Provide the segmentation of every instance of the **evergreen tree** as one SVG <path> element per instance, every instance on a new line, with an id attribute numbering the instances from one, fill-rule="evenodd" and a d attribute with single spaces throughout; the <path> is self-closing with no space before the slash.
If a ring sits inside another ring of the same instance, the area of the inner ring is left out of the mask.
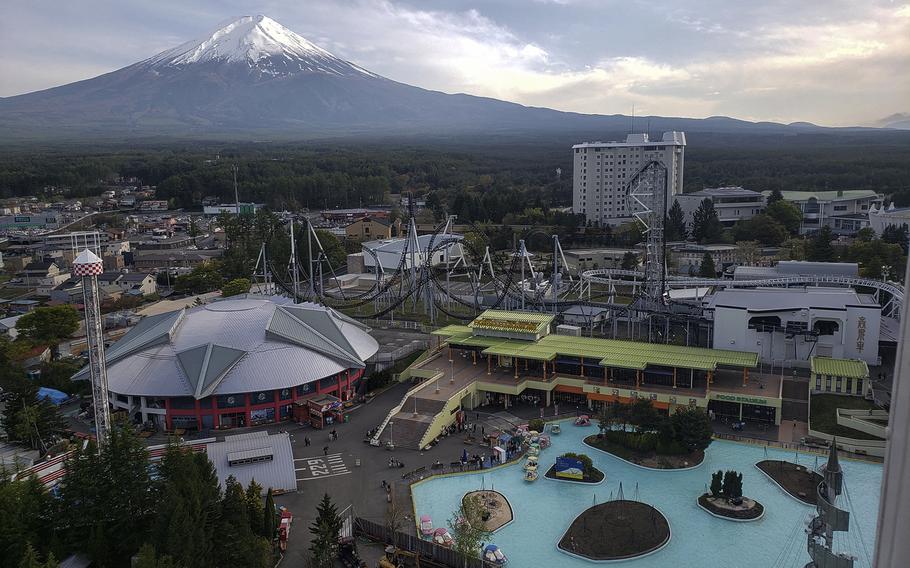
<path id="1" fill-rule="evenodd" d="M 699 267 L 698 276 L 705 278 L 717 278 L 717 270 L 713 258 L 709 252 L 705 252 Z"/>
<path id="2" fill-rule="evenodd" d="M 99 455 L 93 443 L 80 450 L 67 462 L 67 474 L 61 485 L 60 523 L 65 529 L 65 537 L 72 550 L 87 552 L 97 566 L 122 566 L 146 539 L 154 504 L 148 465 L 148 450 L 132 429 L 115 428 L 111 432 L 104 452 Z"/>
<path id="3" fill-rule="evenodd" d="M 315 568 L 330 568 L 334 566 L 338 545 L 337 541 L 341 525 L 341 520 L 337 514 L 337 510 L 327 493 L 326 493 L 317 507 L 317 516 L 309 530 L 314 536 L 310 547 L 311 559 Z"/>
<path id="4" fill-rule="evenodd" d="M 684 213 L 678 201 L 675 200 L 668 213 L 665 237 L 669 241 L 682 241 L 687 239 L 688 233 L 685 221 Z"/>
<path id="5" fill-rule="evenodd" d="M 907 223 L 899 226 L 893 224 L 889 224 L 883 229 L 882 233 L 881 240 L 887 243 L 897 244 L 901 246 L 904 255 L 907 255 L 910 245 L 908 242 L 908 232 L 910 232 L 910 228 Z"/>
<path id="6" fill-rule="evenodd" d="M 667 219 L 666 236 L 668 241 L 684 241 L 688 236 L 688 231 L 686 228 L 686 216 L 678 202 L 680 201 L 674 201 L 667 215 Z"/>
<path id="7" fill-rule="evenodd" d="M 700 243 L 714 243 L 721 240 L 723 232 L 723 226 L 720 221 L 716 210 L 710 198 L 705 198 L 699 205 L 693 215 L 692 230 L 692 237 Z"/>
<path id="8" fill-rule="evenodd" d="M 221 495 L 214 467 L 205 454 L 196 453 L 174 444 L 168 448 L 159 465 L 159 502 L 152 542 L 158 551 L 173 558 L 179 565 L 205 568 L 214 565 L 215 534 L 221 503 Z"/>
<path id="9" fill-rule="evenodd" d="M 24 553 L 18 564 L 18 568 L 43 568 L 43 564 L 39 561 L 37 553 L 30 542 L 26 544 Z"/>
<path id="10" fill-rule="evenodd" d="M 629 251 L 624 254 L 621 263 L 621 269 L 626 270 L 636 270 L 638 266 L 638 256 L 633 252 Z"/>
<path id="11" fill-rule="evenodd" d="M 777 202 L 784 200 L 782 193 L 779 189 L 773 189 L 765 202 L 769 206 Z"/>
<path id="12" fill-rule="evenodd" d="M 264 507 L 262 497 L 262 486 L 252 479 L 246 490 L 245 495 L 247 506 L 247 513 L 250 523 L 252 533 L 258 535 L 262 532 L 262 524 Z"/>
<path id="13" fill-rule="evenodd" d="M 709 446 L 712 440 L 713 430 L 710 420 L 706 412 L 697 408 L 677 409 L 671 418 L 672 429 L 675 439 L 689 451 L 704 450 Z"/>
<path id="14" fill-rule="evenodd" d="M 275 533 L 277 528 L 276 511 L 272 488 L 268 488 L 262 519 L 261 530 L 261 535 L 271 542 L 275 537 Z"/>
<path id="15" fill-rule="evenodd" d="M 149 543 L 143 544 L 138 553 L 135 562 L 131 568 L 157 568 L 157 561 L 155 548 Z"/>
<path id="16" fill-rule="evenodd" d="M 216 533 L 215 562 L 217 566 L 241 566 L 253 568 L 265 568 L 271 564 L 270 548 L 265 539 L 254 534 L 251 529 L 246 497 L 243 486 L 231 475 L 225 482 L 218 528 Z"/>
<path id="17" fill-rule="evenodd" d="M 837 258 L 837 253 L 832 243 L 834 236 L 829 226 L 825 225 L 820 229 L 812 240 L 808 247 L 808 260 L 818 262 L 836 262 Z"/>
<path id="18" fill-rule="evenodd" d="M 6 562 L 10 565 L 16 565 L 26 553 L 26 547 L 34 543 L 38 544 L 38 553 L 44 553 L 50 548 L 54 522 L 53 512 L 54 506 L 54 499 L 35 476 L 20 480 L 12 481 L 6 480 L 0 473 L 0 529 L 0 564 Z"/>
<path id="19" fill-rule="evenodd" d="M 0 355 L 1 378 L 0 383 L 8 397 L 2 417 L 2 427 L 10 441 L 16 441 L 43 452 L 54 442 L 55 438 L 65 432 L 66 424 L 57 407 L 48 401 L 37 399 L 38 385 L 35 381 L 28 379 L 21 367 L 14 361 L 10 360 L 8 354 Z M 7 353 L 14 351 L 14 347 L 4 340 L 0 348 L 8 347 Z"/>
<path id="20" fill-rule="evenodd" d="M 725 498 L 729 499 L 732 497 L 733 487 L 735 472 L 728 470 L 724 473 L 722 484 L 722 493 Z"/>
<path id="21" fill-rule="evenodd" d="M 722 492 L 723 487 L 722 483 L 723 475 L 723 471 L 719 470 L 712 474 L 711 482 L 710 487 L 710 492 L 713 497 L 718 497 Z"/>
<path id="22" fill-rule="evenodd" d="M 37 344 L 50 345 L 56 353 L 59 343 L 68 338 L 78 330 L 81 319 L 78 311 L 72 305 L 60 305 L 51 307 L 40 307 L 22 316 L 16 323 L 16 328 L 22 338 Z"/>

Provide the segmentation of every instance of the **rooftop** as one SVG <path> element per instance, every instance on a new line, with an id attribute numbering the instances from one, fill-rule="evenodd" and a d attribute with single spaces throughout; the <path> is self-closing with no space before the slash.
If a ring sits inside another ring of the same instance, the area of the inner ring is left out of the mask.
<path id="1" fill-rule="evenodd" d="M 434 335 L 446 337 L 450 345 L 482 347 L 482 354 L 513 357 L 539 361 L 551 361 L 560 357 L 580 357 L 605 367 L 643 369 L 650 365 L 705 370 L 714 370 L 719 365 L 735 367 L 755 367 L 759 356 L 753 352 L 748 352 L 681 346 L 563 335 L 548 335 L 536 341 L 530 341 L 473 335 L 476 320 L 469 326 L 450 326 L 434 331 Z M 534 317 L 549 319 L 544 325 L 548 325 L 553 316 L 518 312 L 493 312 L 518 323 L 522 319 L 531 324 Z M 488 318 L 489 309 L 477 319 Z"/>
<path id="2" fill-rule="evenodd" d="M 378 350 L 378 345 L 361 324 L 329 308 L 310 303 L 294 304 L 287 298 L 239 296 L 205 305 L 146 317 L 106 351 L 110 389 L 115 393 L 154 396 L 185 396 L 200 399 L 212 395 L 287 388 L 336 374 L 350 368 L 365 368 L 366 360 Z M 86 367 L 75 375 L 74 379 L 88 378 Z"/>
<path id="3" fill-rule="evenodd" d="M 660 141 L 651 141 L 647 133 L 636 133 L 628 134 L 625 141 L 621 142 L 617 141 L 601 142 L 603 141 L 587 142 L 573 145 L 573 149 L 577 148 L 600 147 L 636 147 L 648 145 L 649 146 L 686 146 L 685 132 L 677 132 L 669 131 L 664 132 Z"/>
<path id="4" fill-rule="evenodd" d="M 725 308 L 733 308 L 744 309 L 750 312 L 768 312 L 800 310 L 809 308 L 820 309 L 843 309 L 849 306 L 856 306 L 878 308 L 878 304 L 870 296 L 858 294 L 853 289 L 816 287 L 792 288 L 722 289 L 706 300 L 708 309 Z"/>
<path id="5" fill-rule="evenodd" d="M 814 198 L 819 201 L 837 201 L 870 198 L 877 198 L 878 194 L 872 190 L 833 190 L 831 191 L 782 191 L 781 193 L 784 199 L 788 201 L 807 201 Z M 773 192 L 767 190 L 761 193 L 767 197 Z"/>
<path id="6" fill-rule="evenodd" d="M 862 360 L 852 359 L 838 359 L 826 357 L 814 356 L 811 359 L 811 372 L 821 375 L 827 375 L 839 377 L 863 379 L 869 377 L 869 370 L 866 362 Z"/>
<path id="7" fill-rule="evenodd" d="M 706 188 L 694 192 L 683 194 L 692 196 L 707 197 L 758 197 L 762 195 L 761 193 L 738 186 L 727 186 L 729 187 Z"/>

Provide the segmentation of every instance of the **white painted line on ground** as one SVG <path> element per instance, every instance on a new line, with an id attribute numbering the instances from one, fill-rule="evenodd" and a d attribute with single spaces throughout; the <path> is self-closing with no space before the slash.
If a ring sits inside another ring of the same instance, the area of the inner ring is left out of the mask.
<path id="1" fill-rule="evenodd" d="M 353 472 L 347 471 L 342 473 L 335 473 L 316 477 L 300 478 L 297 479 L 298 482 L 308 481 L 315 480 L 323 479 L 329 477 L 344 475 L 352 473 Z"/>
<path id="2" fill-rule="evenodd" d="M 315 456 L 299 458 L 294 458 L 294 461 L 305 461 L 307 460 L 319 458 L 320 459 L 334 457 L 338 457 L 342 456 L 342 453 L 338 453 L 336 454 L 332 454 Z"/>

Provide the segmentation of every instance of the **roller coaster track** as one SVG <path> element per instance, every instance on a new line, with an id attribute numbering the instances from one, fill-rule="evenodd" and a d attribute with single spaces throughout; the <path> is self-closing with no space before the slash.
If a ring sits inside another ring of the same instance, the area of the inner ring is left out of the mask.
<path id="1" fill-rule="evenodd" d="M 808 275 L 804 276 L 777 277 L 764 279 L 740 280 L 675 276 L 668 277 L 666 282 L 669 288 L 691 287 L 712 287 L 735 288 L 810 286 L 825 286 L 864 287 L 873 289 L 875 299 L 881 303 L 883 315 L 899 319 L 904 300 L 904 286 L 893 282 L 886 282 L 867 278 L 833 275 Z M 591 284 L 620 285 L 643 281 L 645 276 L 642 272 L 619 269 L 597 269 L 584 271 L 582 275 L 582 281 Z M 888 298 L 882 298 L 883 292 Z"/>

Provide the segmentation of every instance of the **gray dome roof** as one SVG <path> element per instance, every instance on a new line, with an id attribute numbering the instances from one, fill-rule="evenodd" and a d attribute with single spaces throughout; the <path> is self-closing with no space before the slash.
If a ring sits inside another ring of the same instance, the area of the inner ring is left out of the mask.
<path id="1" fill-rule="evenodd" d="M 286 388 L 310 382 L 353 368 L 365 368 L 366 360 L 378 351 L 378 344 L 368 333 L 368 328 L 330 308 L 312 303 L 293 304 L 288 298 L 276 297 L 243 296 L 219 301 L 206 305 L 145 318 L 107 351 L 109 389 L 114 393 L 153 396 L 191 396 L 199 399 L 214 395 Z M 88 378 L 87 368 L 79 372 L 73 379 Z"/>

